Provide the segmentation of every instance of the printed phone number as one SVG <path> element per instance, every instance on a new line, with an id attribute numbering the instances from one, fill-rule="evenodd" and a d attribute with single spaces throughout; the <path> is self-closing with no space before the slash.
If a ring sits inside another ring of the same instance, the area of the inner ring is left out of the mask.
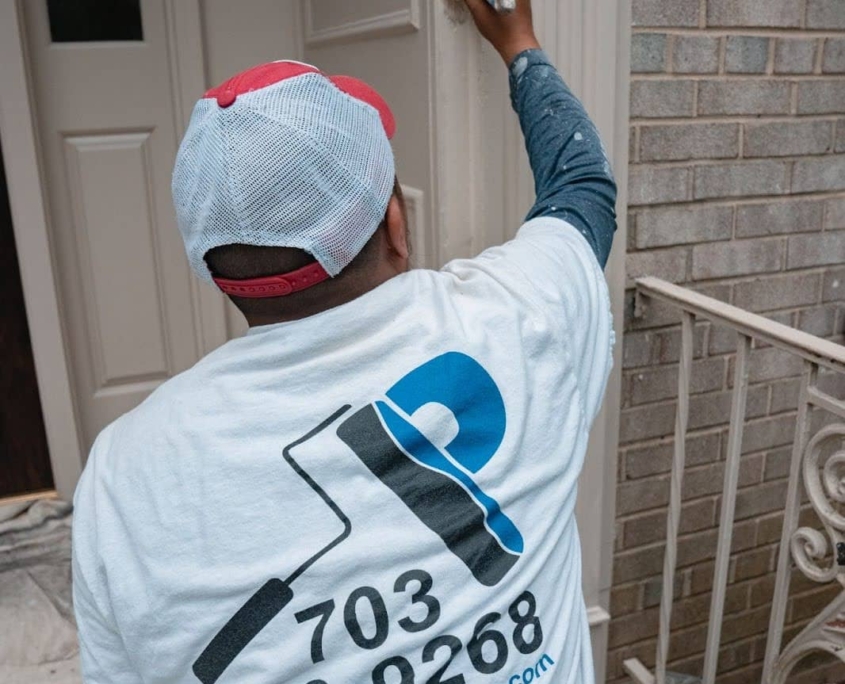
<path id="1" fill-rule="evenodd" d="M 500 672 L 506 666 L 511 645 L 521 654 L 528 655 L 537 651 L 543 643 L 543 629 L 538 615 L 535 595 L 526 590 L 511 603 L 507 610 L 508 622 L 500 623 L 504 615 L 498 612 L 489 612 L 479 617 L 466 644 L 457 636 L 445 633 L 432 639 L 422 648 L 421 659 L 422 664 L 434 662 L 445 652 L 446 659 L 436 672 L 426 680 L 426 684 L 466 684 L 464 674 L 449 672 L 456 657 L 465 647 L 472 667 L 479 673 L 489 675 Z M 382 646 L 389 636 L 391 623 L 384 599 L 378 589 L 363 585 L 351 592 L 344 604 L 343 620 L 347 633 L 355 645 L 364 650 L 373 650 Z M 434 586 L 432 575 L 423 570 L 416 569 L 405 572 L 395 580 L 393 593 L 407 593 L 410 586 L 417 583 L 418 587 L 410 596 L 411 606 L 422 606 L 425 610 L 425 616 L 416 620 L 407 615 L 397 620 L 398 627 L 407 632 L 416 633 L 427 630 L 436 624 L 441 614 L 441 601 L 431 593 Z M 311 659 L 314 665 L 324 661 L 323 636 L 337 605 L 333 598 L 297 612 L 294 616 L 299 624 L 315 621 L 311 642 Z M 379 662 L 372 671 L 372 684 L 414 684 L 416 675 L 412 662 L 403 655 L 396 655 Z M 375 629 L 371 637 L 365 634 L 361 624 L 362 611 L 370 612 Z M 314 679 L 307 684 L 327 684 L 324 680 Z"/>

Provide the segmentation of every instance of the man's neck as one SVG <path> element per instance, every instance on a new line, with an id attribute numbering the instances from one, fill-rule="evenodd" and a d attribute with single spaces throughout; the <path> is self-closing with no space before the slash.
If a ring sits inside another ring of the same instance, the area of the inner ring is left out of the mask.
<path id="1" fill-rule="evenodd" d="M 250 328 L 288 322 L 305 319 L 323 312 L 351 302 L 378 287 L 400 273 L 396 270 L 388 269 L 380 269 L 372 279 L 348 282 L 338 282 L 326 281 L 327 287 L 315 286 L 322 289 L 318 298 L 308 297 L 298 297 L 299 301 L 293 300 L 297 295 L 286 297 L 280 310 L 257 313 L 243 313 Z"/>

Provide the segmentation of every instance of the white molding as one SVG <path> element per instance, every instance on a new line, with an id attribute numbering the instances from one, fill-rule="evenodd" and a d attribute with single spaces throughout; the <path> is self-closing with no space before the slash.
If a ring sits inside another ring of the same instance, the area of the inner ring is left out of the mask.
<path id="1" fill-rule="evenodd" d="M 611 620 L 611 615 L 606 609 L 598 605 L 587 607 L 587 613 L 588 623 L 591 629 L 601 626 L 607 623 Z"/>
<path id="2" fill-rule="evenodd" d="M 628 184 L 631 6 L 629 0 L 581 0 L 582 22 L 571 27 L 569 37 L 563 33 L 567 17 L 559 17 L 561 52 L 567 51 L 567 44 L 578 40 L 582 57 L 577 77 L 579 93 L 600 131 L 612 164 L 617 184 L 617 230 L 612 251 L 605 272 L 609 289 L 616 339 L 613 368 L 610 375 L 602 408 L 593 425 L 581 482 L 583 493 L 601 491 L 601 499 L 597 501 L 579 496 L 579 522 L 591 521 L 590 533 L 599 543 L 586 545 L 592 555 L 585 559 L 596 572 L 594 594 L 588 596 L 588 602 L 609 606 L 615 537 L 616 491 L 619 427 L 622 385 L 622 355 L 624 320 L 625 256 L 627 245 L 627 220 Z M 604 624 L 592 634 L 597 681 L 605 681 L 608 625 Z"/>
<path id="3" fill-rule="evenodd" d="M 612 577 L 619 414 L 621 403 L 621 361 L 624 301 L 627 199 L 629 52 L 631 25 L 629 0 L 534 0 L 535 23 L 539 39 L 575 93 L 580 96 L 602 134 L 618 183 L 618 229 L 606 271 L 616 334 L 614 362 L 603 405 L 594 424 L 581 481 L 577 514 L 583 549 L 585 600 L 592 610 L 595 665 L 598 681 L 604 680 L 609 618 L 607 614 Z M 431 65 L 433 231 L 439 236 L 439 263 L 458 257 L 473 256 L 488 246 L 509 238 L 534 201 L 534 189 L 516 117 L 510 113 L 505 91 L 507 74 L 498 57 L 483 45 L 471 22 L 449 14 L 439 0 L 430 3 Z"/>
<path id="4" fill-rule="evenodd" d="M 437 242 L 437 267 L 455 258 L 474 256 L 484 247 L 479 202 L 483 197 L 478 183 L 481 140 L 481 118 L 479 72 L 481 39 L 468 19 L 459 25 L 441 2 L 437 0 L 429 3 L 429 58 L 430 86 L 429 99 L 431 126 L 430 164 L 433 214 L 431 229 Z"/>
<path id="5" fill-rule="evenodd" d="M 286 0 L 289 4 L 290 10 L 291 21 L 296 30 L 293 31 L 294 43 L 294 54 L 293 59 L 298 61 L 305 62 L 305 18 L 306 12 L 302 0 Z"/>
<path id="6" fill-rule="evenodd" d="M 412 247 L 411 261 L 415 268 L 436 268 L 435 257 L 436 252 L 433 233 L 428 226 L 426 219 L 425 202 L 426 198 L 424 191 L 412 186 L 401 184 L 402 193 L 405 200 L 408 218 L 408 226 Z"/>
<path id="7" fill-rule="evenodd" d="M 201 8 L 198 0 L 165 0 L 165 7 L 171 88 L 174 106 L 174 119 L 177 146 L 189 123 L 194 104 L 206 89 L 207 84 L 202 31 Z M 227 341 L 228 336 L 225 300 L 221 293 L 192 276 L 190 284 L 194 325 L 198 357 L 202 357 Z"/>
<path id="8" fill-rule="evenodd" d="M 315 29 L 313 19 L 312 9 L 315 2 L 320 0 L 303 0 L 303 14 L 305 30 L 305 45 L 309 47 L 348 42 L 359 39 L 381 37 L 411 33 L 420 29 L 420 0 L 409 0 L 406 8 L 324 28 Z"/>
<path id="9" fill-rule="evenodd" d="M 31 91 L 26 65 L 21 5 L 19 1 L 0 3 L 0 91 L 9 96 L 0 98 L 0 129 L 13 224 L 37 379 L 55 487 L 61 497 L 70 501 L 82 468 L 83 458 L 77 414 L 71 389 L 69 364 L 66 355 L 65 334 L 62 327 L 50 246 Z"/>
<path id="10" fill-rule="evenodd" d="M 639 659 L 634 658 L 623 660 L 623 669 L 631 678 L 635 684 L 655 684 L 655 677 L 642 663 Z"/>

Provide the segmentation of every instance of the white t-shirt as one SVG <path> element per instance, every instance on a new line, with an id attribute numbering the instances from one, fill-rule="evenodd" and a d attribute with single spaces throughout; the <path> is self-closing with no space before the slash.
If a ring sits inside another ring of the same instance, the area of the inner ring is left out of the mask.
<path id="1" fill-rule="evenodd" d="M 577 482 L 592 421 L 598 412 L 611 365 L 613 334 L 606 282 L 588 243 L 579 232 L 556 218 L 540 218 L 523 225 L 517 238 L 474 259 L 453 261 L 440 271 L 415 270 L 394 278 L 358 299 L 304 320 L 251 329 L 160 387 L 144 403 L 105 429 L 96 441 L 76 493 L 73 547 L 74 597 L 86 683 L 387 684 L 527 684 L 533 681 L 594 684 L 592 657 L 581 583 L 581 556 L 574 515 Z"/>

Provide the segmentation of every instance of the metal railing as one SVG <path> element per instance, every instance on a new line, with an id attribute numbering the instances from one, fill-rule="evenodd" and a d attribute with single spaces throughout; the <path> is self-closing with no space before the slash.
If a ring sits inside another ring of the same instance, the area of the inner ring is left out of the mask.
<path id="1" fill-rule="evenodd" d="M 748 365 L 752 339 L 759 339 L 804 360 L 772 606 L 762 676 L 762 684 L 783 684 L 797 662 L 813 650 L 827 651 L 845 662 L 845 590 L 816 616 L 784 649 L 782 644 L 792 562 L 811 580 L 827 583 L 838 582 L 845 588 L 845 517 L 838 512 L 837 505 L 845 502 L 845 480 L 840 469 L 845 468 L 845 451 L 839 450 L 821 463 L 823 451 L 831 446 L 841 447 L 845 432 L 845 422 L 827 425 L 811 436 L 809 407 L 818 406 L 845 421 L 845 402 L 820 390 L 817 384 L 820 367 L 845 375 L 845 347 L 650 276 L 637 281 L 638 296 L 659 300 L 681 310 L 681 349 L 667 528 L 655 671 L 651 672 L 638 658 L 624 661 L 624 669 L 636 684 L 665 684 L 681 508 L 693 351 L 693 330 L 697 318 L 735 330 L 738 335 L 720 521 L 702 678 L 703 684 L 715 684 L 716 679 L 729 566 L 749 378 Z M 802 483 L 827 535 L 813 528 L 798 528 Z M 836 551 L 830 567 L 820 567 L 831 548 Z"/>

